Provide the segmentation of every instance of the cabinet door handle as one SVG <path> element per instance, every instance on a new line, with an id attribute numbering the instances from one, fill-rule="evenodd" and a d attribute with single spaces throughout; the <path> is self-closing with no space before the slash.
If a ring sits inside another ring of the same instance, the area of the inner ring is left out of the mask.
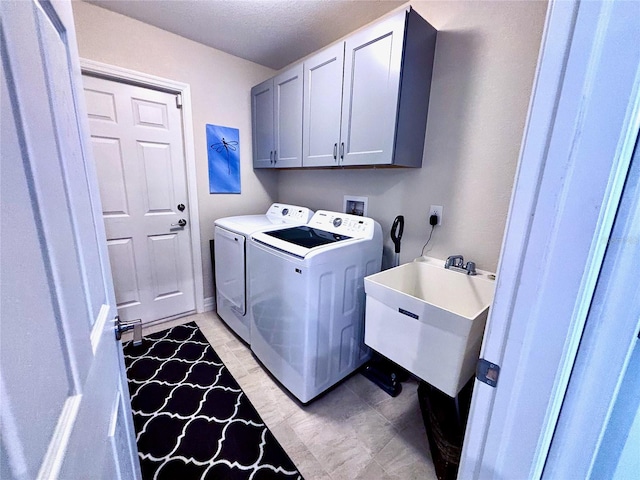
<path id="1" fill-rule="evenodd" d="M 340 154 L 340 159 L 343 160 L 344 156 L 344 142 L 341 143 Z"/>
<path id="2" fill-rule="evenodd" d="M 274 163 L 273 162 L 273 151 L 270 151 L 270 164 Z"/>
<path id="3" fill-rule="evenodd" d="M 274 164 L 278 163 L 277 162 L 277 150 L 274 150 Z"/>
<path id="4" fill-rule="evenodd" d="M 337 159 L 337 143 L 334 143 L 333 152 L 333 156 L 335 162 Z"/>

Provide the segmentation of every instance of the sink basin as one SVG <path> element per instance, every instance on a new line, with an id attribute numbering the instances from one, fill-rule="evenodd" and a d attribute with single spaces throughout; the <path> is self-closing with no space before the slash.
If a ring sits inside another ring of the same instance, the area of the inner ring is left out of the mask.
<path id="1" fill-rule="evenodd" d="M 478 270 L 478 275 L 470 276 L 458 271 L 445 269 L 443 260 L 420 256 L 416 261 L 365 277 L 366 306 L 365 327 L 365 343 L 369 346 L 451 397 L 455 397 L 461 389 L 473 375 L 478 358 L 489 307 L 493 299 L 495 287 L 495 275 Z"/>

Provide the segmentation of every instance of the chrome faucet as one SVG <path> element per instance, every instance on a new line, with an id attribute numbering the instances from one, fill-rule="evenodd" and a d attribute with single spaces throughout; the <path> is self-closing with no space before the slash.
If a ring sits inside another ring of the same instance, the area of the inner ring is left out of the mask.
<path id="1" fill-rule="evenodd" d="M 467 275 L 476 275 L 476 267 L 475 262 L 470 261 L 465 264 L 464 259 L 462 255 L 453 255 L 448 257 L 445 263 L 445 268 L 448 269 L 454 268 L 455 269 L 464 270 Z"/>
<path id="2" fill-rule="evenodd" d="M 464 259 L 462 255 L 453 255 L 448 257 L 445 263 L 445 268 L 448 269 L 452 267 L 459 268 L 464 268 Z"/>

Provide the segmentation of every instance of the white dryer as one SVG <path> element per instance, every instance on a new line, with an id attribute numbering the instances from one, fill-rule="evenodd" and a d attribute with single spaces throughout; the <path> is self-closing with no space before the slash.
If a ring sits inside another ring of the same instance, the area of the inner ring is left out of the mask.
<path id="1" fill-rule="evenodd" d="M 265 214 L 236 216 L 221 218 L 215 221 L 214 245 L 216 297 L 216 311 L 229 327 L 246 342 L 250 344 L 250 316 L 251 312 L 247 305 L 248 299 L 248 274 L 250 267 L 246 247 L 250 235 L 261 230 L 282 228 L 294 224 L 306 224 L 312 216 L 314 212 L 305 207 L 274 203 Z"/>
<path id="2" fill-rule="evenodd" d="M 370 357 L 369 349 L 364 344 L 364 316 L 365 306 L 364 277 L 380 271 L 383 250 L 381 227 L 374 219 L 327 211 L 317 211 L 307 225 L 251 234 L 250 251 L 252 266 L 250 277 L 251 331 L 251 349 L 264 366 L 294 395 L 305 404 L 354 371 Z"/>

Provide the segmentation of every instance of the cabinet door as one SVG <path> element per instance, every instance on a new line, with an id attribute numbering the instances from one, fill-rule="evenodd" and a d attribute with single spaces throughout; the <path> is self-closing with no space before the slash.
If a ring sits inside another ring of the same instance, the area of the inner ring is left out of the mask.
<path id="1" fill-rule="evenodd" d="M 303 166 L 338 166 L 342 99 L 342 91 L 344 56 L 344 41 L 315 55 L 304 62 L 304 97 Z"/>
<path id="2" fill-rule="evenodd" d="M 274 97 L 273 78 L 251 88 L 252 116 L 253 160 L 254 168 L 266 168 L 273 167 L 274 143 Z"/>
<path id="3" fill-rule="evenodd" d="M 277 76 L 273 79 L 275 118 L 275 136 L 274 163 L 276 168 L 297 167 L 302 167 L 302 123 L 303 109 L 302 105 L 303 83 L 303 66 L 300 64 Z"/>
<path id="4" fill-rule="evenodd" d="M 388 164 L 392 163 L 399 90 L 406 12 L 401 12 L 387 20 L 354 34 L 346 40 L 341 137 L 340 150 L 344 151 L 343 165 L 359 165 Z"/>

